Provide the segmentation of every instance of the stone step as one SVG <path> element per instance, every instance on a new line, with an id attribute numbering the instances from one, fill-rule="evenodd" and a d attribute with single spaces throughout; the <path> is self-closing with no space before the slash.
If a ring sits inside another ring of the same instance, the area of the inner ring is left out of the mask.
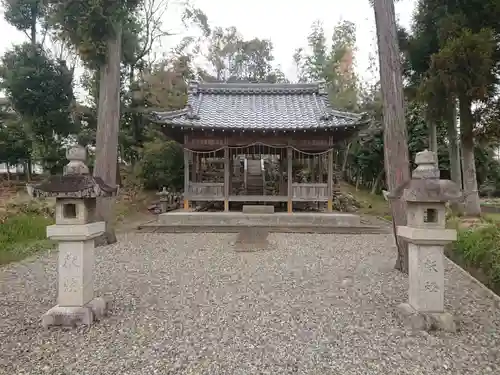
<path id="1" fill-rule="evenodd" d="M 274 206 L 270 205 L 243 205 L 242 209 L 242 213 L 247 213 L 252 214 L 250 213 L 263 214 L 273 214 L 274 212 Z"/>
<path id="2" fill-rule="evenodd" d="M 308 227 L 319 225 L 340 226 L 359 226 L 361 223 L 359 215 L 344 213 L 312 213 L 306 212 L 286 213 L 282 212 L 271 214 L 265 214 L 234 212 L 200 212 L 178 211 L 161 214 L 158 218 L 158 223 L 166 225 L 187 225 L 208 226 L 212 225 L 239 226 L 268 225 L 266 226 L 285 226 L 294 225 Z"/>
<path id="3" fill-rule="evenodd" d="M 273 233 L 299 233 L 306 234 L 310 233 L 325 234 L 391 234 L 390 228 L 366 225 L 352 226 L 341 226 L 321 225 L 307 226 L 301 225 L 289 224 L 287 225 L 253 225 L 252 228 L 263 229 Z M 142 225 L 138 227 L 139 232 L 154 233 L 238 233 L 249 226 L 233 225 L 218 225 L 214 224 L 206 225 L 194 225 L 190 224 L 174 225 L 167 225 L 156 222 Z"/>

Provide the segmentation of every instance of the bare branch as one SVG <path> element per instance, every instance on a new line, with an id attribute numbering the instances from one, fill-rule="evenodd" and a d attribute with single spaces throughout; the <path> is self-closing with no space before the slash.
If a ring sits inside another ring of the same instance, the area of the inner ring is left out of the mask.
<path id="1" fill-rule="evenodd" d="M 140 49 L 136 55 L 136 62 L 138 62 L 151 52 L 155 43 L 165 36 L 169 36 L 174 34 L 164 31 L 162 28 L 162 19 L 168 8 L 170 0 L 144 0 L 141 4 L 139 12 L 144 29 L 144 32 L 142 38 L 142 44 Z"/>

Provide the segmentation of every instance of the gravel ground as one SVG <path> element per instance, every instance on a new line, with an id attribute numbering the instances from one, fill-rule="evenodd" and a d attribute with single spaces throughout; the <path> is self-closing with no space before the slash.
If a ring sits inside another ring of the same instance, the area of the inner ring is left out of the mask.
<path id="1" fill-rule="evenodd" d="M 447 268 L 446 295 L 447 309 L 460 318 L 460 332 L 456 334 L 412 332 L 403 328 L 395 312 L 395 306 L 405 300 L 406 278 L 392 269 L 395 251 L 391 235 L 336 235 L 270 234 L 268 250 L 244 252 L 233 249 L 237 234 L 129 234 L 120 237 L 116 245 L 97 249 L 96 294 L 113 300 L 111 315 L 90 328 L 42 330 L 39 317 L 55 304 L 56 256 L 55 252 L 0 269 L 0 374 L 274 374 L 455 374 L 500 374 L 500 308 L 491 297 L 450 264 Z"/>

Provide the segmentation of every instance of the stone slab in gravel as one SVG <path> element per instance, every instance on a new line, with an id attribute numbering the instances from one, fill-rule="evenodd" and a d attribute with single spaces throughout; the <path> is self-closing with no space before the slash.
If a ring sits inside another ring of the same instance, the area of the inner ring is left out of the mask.
<path id="1" fill-rule="evenodd" d="M 337 235 L 269 234 L 266 248 L 245 252 L 235 250 L 237 234 L 130 234 L 120 236 L 118 244 L 97 249 L 96 295 L 112 299 L 111 315 L 90 328 L 44 330 L 40 325 L 40 316 L 56 303 L 56 253 L 52 253 L 0 268 L 0 374 L 242 374 L 412 374 L 481 374 L 500 374 L 500 309 L 495 300 L 447 262 L 446 308 L 460 318 L 458 334 L 414 332 L 405 329 L 396 314 L 396 305 L 406 301 L 407 279 L 393 268 L 395 251 L 391 235 Z"/>

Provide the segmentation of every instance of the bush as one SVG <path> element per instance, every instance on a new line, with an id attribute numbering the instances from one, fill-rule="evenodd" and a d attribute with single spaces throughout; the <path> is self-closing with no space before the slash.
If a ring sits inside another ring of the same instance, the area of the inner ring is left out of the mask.
<path id="1" fill-rule="evenodd" d="M 484 281 L 489 287 L 495 291 L 500 291 L 500 227 L 495 224 L 489 224 L 485 226 L 458 231 L 458 240 L 453 246 L 453 251 L 454 255 L 459 257 L 466 267 L 472 267 L 477 269 L 484 277 Z"/>
<path id="2" fill-rule="evenodd" d="M 184 159 L 182 149 L 175 141 L 166 141 L 162 139 L 158 139 L 144 144 L 144 148 L 142 152 L 141 159 L 138 165 L 139 170 L 138 174 L 144 184 L 144 188 L 149 189 L 159 190 L 164 186 L 168 189 L 176 191 L 180 190 L 183 186 L 184 170 Z"/>

